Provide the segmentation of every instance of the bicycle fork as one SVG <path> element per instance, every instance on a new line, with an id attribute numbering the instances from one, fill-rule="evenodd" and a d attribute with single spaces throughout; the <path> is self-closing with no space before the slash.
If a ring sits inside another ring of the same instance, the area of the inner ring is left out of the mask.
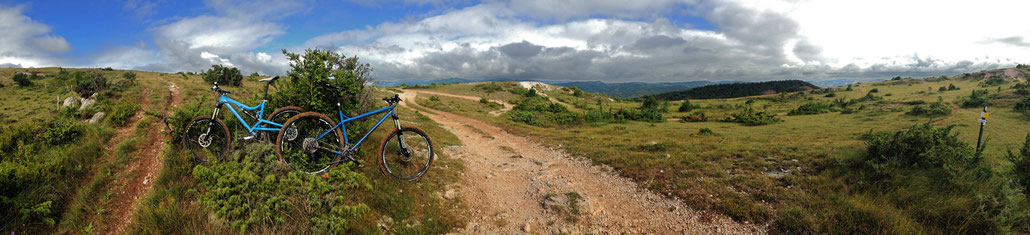
<path id="1" fill-rule="evenodd" d="M 402 127 L 400 123 L 399 118 L 396 113 L 396 111 L 393 111 L 392 116 L 396 126 L 398 133 L 397 135 L 400 149 L 399 148 L 398 153 L 402 156 L 402 160 L 406 162 L 411 160 L 411 155 L 403 137 Z"/>

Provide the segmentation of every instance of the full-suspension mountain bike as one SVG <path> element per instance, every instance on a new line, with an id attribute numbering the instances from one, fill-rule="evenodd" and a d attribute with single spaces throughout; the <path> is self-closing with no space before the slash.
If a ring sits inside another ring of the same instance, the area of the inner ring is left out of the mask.
<path id="1" fill-rule="evenodd" d="M 340 103 L 337 104 L 340 120 L 338 124 L 324 114 L 313 112 L 307 112 L 294 116 L 284 123 L 277 139 L 276 151 L 279 158 L 297 170 L 310 174 L 323 174 L 341 162 L 351 161 L 363 166 L 353 156 L 361 144 L 390 116 L 397 128 L 390 131 L 381 142 L 378 161 L 381 171 L 385 174 L 400 180 L 416 181 L 426 174 L 434 159 L 432 142 L 426 133 L 419 128 L 407 125 L 402 126 L 394 107 L 401 101 L 398 95 L 382 99 L 389 105 L 387 107 L 352 117 L 346 117 L 340 109 Z M 351 145 L 347 136 L 346 123 L 366 118 L 381 113 L 383 117 L 373 126 L 355 143 Z M 327 83 L 326 86 L 338 92 L 344 89 Z"/>
<path id="2" fill-rule="evenodd" d="M 264 95 L 261 104 L 254 106 L 247 106 L 225 95 L 232 93 L 222 89 L 215 82 L 211 90 L 217 92 L 220 96 L 211 115 L 205 115 L 196 117 L 187 125 L 183 135 L 183 148 L 192 155 L 194 161 L 198 163 L 207 163 L 213 160 L 221 160 L 229 149 L 232 139 L 229 130 L 223 121 L 218 118 L 219 111 L 225 105 L 251 135 L 240 138 L 244 140 L 259 138 L 269 143 L 275 143 L 275 138 L 283 123 L 290 117 L 304 112 L 302 108 L 291 106 L 282 107 L 272 112 L 269 119 L 264 119 L 263 115 L 267 101 L 268 88 L 280 77 L 276 77 L 259 80 L 266 83 Z M 239 107 L 243 113 L 256 120 L 252 126 L 244 120 L 233 106 Z"/>

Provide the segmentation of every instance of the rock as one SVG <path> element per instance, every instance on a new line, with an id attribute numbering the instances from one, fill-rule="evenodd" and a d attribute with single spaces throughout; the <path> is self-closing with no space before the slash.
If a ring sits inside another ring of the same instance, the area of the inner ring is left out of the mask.
<path id="1" fill-rule="evenodd" d="M 457 195 L 457 192 L 453 189 L 449 189 L 444 193 L 443 197 L 450 200 L 450 199 L 454 199 Z"/>
<path id="2" fill-rule="evenodd" d="M 87 122 L 92 124 L 93 123 L 98 123 L 104 119 L 105 113 L 103 112 L 98 112 L 94 114 Z"/>
<path id="3" fill-rule="evenodd" d="M 79 105 L 79 100 L 73 97 L 69 97 L 65 99 L 62 104 L 63 107 L 73 107 Z"/>
<path id="4" fill-rule="evenodd" d="M 530 233 L 531 231 L 531 225 L 527 223 L 528 224 L 524 224 L 522 228 L 522 231 L 526 233 Z"/>
<path id="5" fill-rule="evenodd" d="M 95 103 L 95 99 L 82 99 L 80 108 L 77 110 L 83 110 L 91 106 Z"/>

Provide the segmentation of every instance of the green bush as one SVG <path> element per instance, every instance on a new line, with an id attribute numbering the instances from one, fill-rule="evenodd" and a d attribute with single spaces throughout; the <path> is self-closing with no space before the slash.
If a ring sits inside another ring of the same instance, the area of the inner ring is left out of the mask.
<path id="1" fill-rule="evenodd" d="M 243 76 L 239 69 L 233 67 L 218 65 L 212 65 L 212 68 L 201 74 L 203 80 L 207 83 L 212 84 L 216 82 L 220 85 L 236 86 L 240 86 L 242 83 Z"/>
<path id="2" fill-rule="evenodd" d="M 473 87 L 473 90 L 480 91 L 482 91 L 486 93 L 490 93 L 497 92 L 503 90 L 503 87 L 499 85 L 495 82 L 490 82 L 488 83 L 484 83 L 478 84 Z"/>
<path id="3" fill-rule="evenodd" d="M 724 121 L 732 122 L 741 123 L 748 126 L 754 126 L 765 125 L 780 122 L 784 121 L 783 120 L 767 114 L 763 112 L 756 112 L 749 106 L 744 109 L 730 115 L 733 118 L 728 118 Z"/>
<path id="4" fill-rule="evenodd" d="M 125 99 L 120 104 L 112 108 L 109 112 L 110 114 L 108 119 L 112 125 L 120 127 L 125 125 L 128 121 L 140 108 L 140 104 L 133 100 Z"/>
<path id="5" fill-rule="evenodd" d="M 1017 154 L 1014 154 L 1009 150 L 1006 158 L 1012 163 L 1012 171 L 1016 181 L 1022 188 L 1024 194 L 1030 193 L 1030 133 L 1028 133 L 1022 146 Z"/>
<path id="6" fill-rule="evenodd" d="M 0 212 L 0 227 L 12 230 L 23 230 L 18 228 L 36 225 L 54 226 L 59 218 L 76 186 L 77 178 L 89 170 L 92 163 L 98 158 L 101 151 L 100 138 L 96 134 L 96 129 L 88 129 L 74 120 L 59 116 L 52 119 L 37 122 L 31 125 L 4 128 L 0 128 Z"/>
<path id="7" fill-rule="evenodd" d="M 928 105 L 924 105 L 914 106 L 910 111 L 906 113 L 907 115 L 929 117 L 937 117 L 946 116 L 950 115 L 952 111 L 950 106 L 941 102 L 935 102 Z"/>
<path id="8" fill-rule="evenodd" d="M 679 108 L 678 109 L 679 112 L 689 112 L 695 109 L 699 108 L 699 106 L 695 105 L 692 104 L 689 99 L 684 99 Z"/>
<path id="9" fill-rule="evenodd" d="M 188 124 L 196 117 L 203 115 L 211 115 L 213 110 L 211 104 L 205 105 L 204 102 L 208 96 L 200 96 L 199 98 L 190 100 L 177 108 L 171 116 L 166 119 L 166 123 L 170 128 L 172 130 L 170 134 L 172 143 L 177 146 L 181 145 L 182 142 L 183 132 Z"/>
<path id="10" fill-rule="evenodd" d="M 348 224 L 372 212 L 369 206 L 355 200 L 354 193 L 361 191 L 373 191 L 371 181 L 362 174 L 351 170 L 350 163 L 334 168 L 328 174 L 328 178 L 300 173 L 277 160 L 272 145 L 250 144 L 243 151 L 237 152 L 235 157 L 243 162 L 229 161 L 208 166 L 202 165 L 195 166 L 192 172 L 200 189 L 200 200 L 214 215 L 227 221 L 234 228 L 245 234 L 255 228 L 270 229 L 290 221 L 312 229 L 313 233 L 345 233 L 350 228 Z M 309 221 L 297 221 L 294 216 L 310 217 Z"/>
<path id="11" fill-rule="evenodd" d="M 12 76 L 12 79 L 17 85 L 25 87 L 28 86 L 32 86 L 33 84 L 32 82 L 25 73 L 17 73 Z"/>
<path id="12" fill-rule="evenodd" d="M 960 99 L 960 103 L 961 107 L 965 108 L 980 107 L 987 105 L 988 101 L 987 95 L 989 91 L 985 90 L 973 90 L 970 96 L 964 97 Z"/>
<path id="13" fill-rule="evenodd" d="M 795 109 L 791 111 L 787 114 L 792 116 L 799 115 L 809 115 L 816 114 L 832 112 L 831 111 L 832 106 L 833 105 L 817 101 L 816 102 L 808 103 L 802 105 Z"/>
<path id="14" fill-rule="evenodd" d="M 1003 77 L 997 76 L 992 76 L 986 80 L 985 81 L 980 83 L 979 86 L 983 87 L 994 86 L 1002 85 L 1008 82 Z"/>
<path id="15" fill-rule="evenodd" d="M 108 79 L 101 74 L 97 72 L 77 72 L 73 74 L 75 86 L 74 91 L 78 93 L 82 97 L 88 97 L 108 87 Z"/>
<path id="16" fill-rule="evenodd" d="M 529 111 L 518 110 L 514 110 L 509 113 L 511 121 L 519 122 L 531 125 L 539 126 L 543 126 L 543 123 L 539 121 L 534 113 Z"/>
<path id="17" fill-rule="evenodd" d="M 994 172 L 993 168 L 982 161 L 981 153 L 959 139 L 957 133 L 951 133 L 953 126 L 935 127 L 929 124 L 914 125 L 905 131 L 875 133 L 869 136 L 866 156 L 854 163 L 853 169 L 859 169 L 853 181 L 868 182 L 855 185 L 855 191 L 850 194 L 881 195 L 881 199 L 902 212 L 900 216 L 941 232 L 980 233 L 997 234 L 1010 232 L 1015 226 L 1025 223 L 1028 215 L 1025 206 L 1025 196 L 1016 189 L 1015 183 L 1007 175 Z M 889 229 L 871 223 L 865 230 Z M 874 218 L 884 222 L 887 218 Z"/>
<path id="18" fill-rule="evenodd" d="M 288 79 L 279 82 L 280 90 L 269 98 L 274 107 L 297 106 L 309 111 L 324 113 L 336 113 L 336 103 L 340 100 L 340 109 L 345 113 L 350 113 L 359 109 L 366 91 L 365 84 L 370 81 L 370 76 L 372 69 L 369 64 L 360 64 L 357 57 L 348 57 L 335 52 L 317 49 L 313 50 L 307 49 L 303 55 L 288 52 L 283 49 L 283 52 L 291 62 L 291 70 L 287 73 Z M 340 93 L 323 85 L 330 84 L 344 88 Z"/>
<path id="19" fill-rule="evenodd" d="M 1014 106 L 1013 110 L 1019 112 L 1030 112 L 1030 97 L 1021 100 L 1017 102 Z"/>

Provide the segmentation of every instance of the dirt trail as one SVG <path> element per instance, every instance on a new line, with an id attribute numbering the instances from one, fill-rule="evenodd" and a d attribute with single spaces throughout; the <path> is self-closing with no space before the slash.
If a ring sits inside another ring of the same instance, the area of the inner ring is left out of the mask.
<path id="1" fill-rule="evenodd" d="M 462 159 L 467 166 L 458 185 L 449 186 L 455 191 L 444 193 L 444 197 L 457 197 L 469 204 L 468 225 L 458 233 L 529 233 L 536 234 L 573 233 L 631 233 L 672 234 L 723 233 L 737 234 L 766 233 L 758 226 L 737 223 L 725 216 L 691 209 L 678 200 L 671 200 L 645 190 L 640 190 L 635 183 L 614 173 L 610 167 L 594 165 L 584 159 L 572 159 L 561 151 L 547 148 L 527 138 L 510 134 L 502 129 L 474 119 L 434 109 L 434 113 L 423 113 L 457 136 L 464 145 L 441 148 L 450 156 Z M 433 92 L 408 90 L 402 96 L 405 101 L 401 105 L 406 107 L 419 106 L 413 102 L 416 93 L 437 94 Z M 567 193 L 577 193 L 583 200 L 568 200 Z M 572 207 L 578 209 L 578 216 L 569 216 Z M 574 206 L 566 201 L 577 201 Z"/>
<path id="2" fill-rule="evenodd" d="M 113 193 L 112 199 L 106 205 L 111 213 L 107 225 L 103 227 L 103 234 L 124 234 L 127 226 L 133 219 L 140 200 L 145 198 L 151 190 L 156 177 L 163 167 L 163 163 L 160 152 L 166 144 L 164 134 L 165 126 L 156 122 L 150 125 L 143 146 L 132 154 L 138 158 L 128 164 L 119 174 L 122 178 L 113 183 L 109 192 Z M 180 90 L 175 83 L 169 83 L 169 98 L 164 105 L 164 116 L 170 116 L 174 109 L 181 104 Z"/>
<path id="3" fill-rule="evenodd" d="M 481 97 L 468 96 L 432 91 L 423 90 L 419 90 L 418 93 L 430 94 L 431 95 L 445 96 L 476 101 L 480 101 Z M 512 110 L 513 106 L 507 102 L 499 100 L 493 100 L 491 99 L 488 101 L 497 103 L 502 105 L 502 108 L 499 110 L 490 112 L 489 114 L 494 116 L 498 116 L 511 110 Z"/>

